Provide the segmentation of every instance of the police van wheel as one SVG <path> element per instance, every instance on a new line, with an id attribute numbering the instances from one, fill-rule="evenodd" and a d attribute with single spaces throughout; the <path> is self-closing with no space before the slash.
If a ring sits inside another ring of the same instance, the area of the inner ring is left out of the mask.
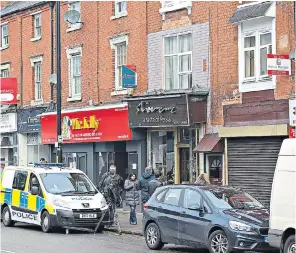
<path id="1" fill-rule="evenodd" d="M 42 214 L 41 219 L 41 223 L 42 231 L 46 233 L 47 233 L 51 232 L 52 228 L 49 214 L 47 211 L 44 211 Z"/>
<path id="2" fill-rule="evenodd" d="M 15 223 L 11 218 L 11 216 L 10 211 L 8 206 L 4 207 L 4 208 L 2 212 L 2 219 L 4 226 L 9 227 L 13 226 Z"/>

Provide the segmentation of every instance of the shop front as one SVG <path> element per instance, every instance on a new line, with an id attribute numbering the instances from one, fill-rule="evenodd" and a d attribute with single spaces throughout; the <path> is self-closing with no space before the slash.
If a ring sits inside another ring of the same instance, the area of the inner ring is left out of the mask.
<path id="1" fill-rule="evenodd" d="M 225 147 L 226 179 L 226 183 L 233 186 L 242 188 L 253 195 L 260 201 L 267 206 L 269 205 L 272 184 L 278 156 L 283 140 L 288 137 L 289 109 L 289 100 L 274 100 L 273 91 L 263 91 L 243 95 L 242 104 L 225 105 L 223 109 L 224 121 L 224 126 L 219 129 L 219 136 L 224 139 Z M 262 97 L 266 99 L 262 102 Z"/>
<path id="2" fill-rule="evenodd" d="M 14 112 L 10 113 L 6 113 L 0 114 L 0 123 L 1 149 L 0 147 L 1 153 L 1 166 L 13 165 L 17 165 L 18 163 L 18 149 L 17 128 L 17 114 Z"/>
<path id="3" fill-rule="evenodd" d="M 25 165 L 40 161 L 41 157 L 48 161 L 50 160 L 50 149 L 48 145 L 42 145 L 41 138 L 41 134 L 40 115 L 45 112 L 46 108 L 42 107 L 33 107 L 31 108 L 27 108 L 19 110 L 17 116 L 18 124 L 17 122 L 18 133 L 19 147 L 22 152 L 19 153 L 19 165 Z"/>
<path id="4" fill-rule="evenodd" d="M 198 158 L 194 155 L 193 151 L 199 141 L 199 137 L 202 126 L 206 123 L 206 97 L 187 94 L 173 94 L 171 95 L 133 97 L 128 99 L 129 124 L 132 129 L 144 129 L 147 133 L 147 164 L 155 170 L 161 170 L 164 175 L 174 174 L 175 183 L 186 183 L 194 181 L 198 170 L 199 164 Z"/>
<path id="5" fill-rule="evenodd" d="M 145 163 L 146 155 L 143 159 L 143 150 L 146 150 L 146 141 L 144 136 L 137 132 L 133 133 L 128 124 L 128 111 L 127 104 L 112 105 L 62 111 L 62 137 L 63 163 L 70 167 L 74 167 L 83 171 L 97 184 L 103 173 L 107 171 L 110 165 L 116 165 L 118 174 L 125 178 L 131 173 L 141 174 L 141 170 Z M 42 144 L 51 146 L 51 161 L 55 160 L 55 150 L 54 145 L 57 141 L 56 126 L 56 112 L 51 113 L 45 113 L 41 115 L 41 136 Z"/>

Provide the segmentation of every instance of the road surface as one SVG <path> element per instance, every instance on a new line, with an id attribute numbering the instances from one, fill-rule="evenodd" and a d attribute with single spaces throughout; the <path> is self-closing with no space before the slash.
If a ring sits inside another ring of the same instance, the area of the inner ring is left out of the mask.
<path id="1" fill-rule="evenodd" d="M 142 253 L 153 252 L 148 249 L 143 238 L 143 237 L 124 235 L 119 236 L 114 233 L 106 232 L 98 234 L 91 234 L 83 232 L 77 232 L 66 235 L 63 232 L 47 234 L 43 233 L 40 228 L 28 225 L 18 224 L 14 227 L 8 228 L 1 223 L 1 253 L 126 253 Z M 169 252 L 184 253 L 188 252 L 193 253 L 205 253 L 209 251 L 199 250 L 181 247 L 167 246 L 160 252 Z"/>

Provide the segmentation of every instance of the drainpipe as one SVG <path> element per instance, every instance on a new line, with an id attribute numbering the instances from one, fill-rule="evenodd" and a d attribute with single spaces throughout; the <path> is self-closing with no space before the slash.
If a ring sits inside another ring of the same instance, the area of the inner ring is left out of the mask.
<path id="1" fill-rule="evenodd" d="M 51 74 L 55 73 L 54 72 L 54 18 L 53 20 L 54 8 L 55 2 L 52 1 L 49 3 L 51 11 L 50 13 L 51 27 Z M 53 102 L 54 92 L 54 84 L 51 83 L 50 85 L 51 87 L 50 92 L 50 97 L 51 103 Z"/>

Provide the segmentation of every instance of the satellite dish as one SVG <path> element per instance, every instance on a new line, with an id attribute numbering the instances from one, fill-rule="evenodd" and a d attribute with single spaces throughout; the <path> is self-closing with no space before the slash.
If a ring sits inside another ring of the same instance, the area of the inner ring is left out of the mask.
<path id="1" fill-rule="evenodd" d="M 78 23 L 78 22 L 80 19 L 80 13 L 78 11 L 74 10 L 69 10 L 71 11 L 67 11 L 64 15 L 64 20 L 69 23 L 71 24 L 75 24 Z M 80 21 L 79 24 L 80 23 L 81 23 Z"/>

